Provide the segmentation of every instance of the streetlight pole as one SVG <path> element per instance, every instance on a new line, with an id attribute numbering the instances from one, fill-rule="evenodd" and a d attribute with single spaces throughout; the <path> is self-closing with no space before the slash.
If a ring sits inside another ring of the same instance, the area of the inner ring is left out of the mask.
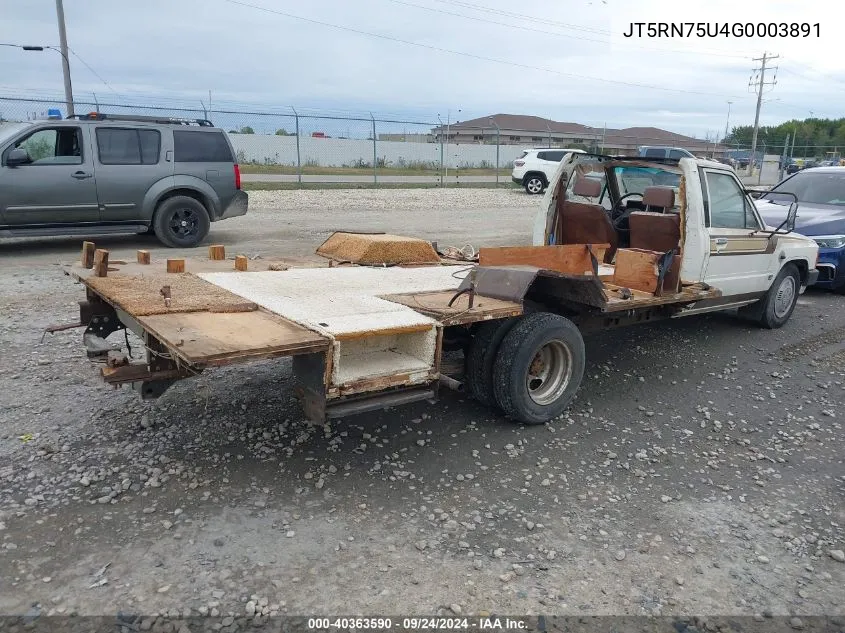
<path id="1" fill-rule="evenodd" d="M 68 49 L 63 4 L 63 0 L 56 0 L 56 9 L 58 22 L 60 43 L 60 50 L 63 60 L 63 77 L 67 112 L 68 118 L 75 115 L 74 109 L 72 88 L 68 55 Z"/>
<path id="2" fill-rule="evenodd" d="M 725 130 L 724 139 L 724 141 L 726 141 L 728 137 L 729 129 L 729 124 L 731 109 L 732 101 L 727 101 L 728 107 Z"/>

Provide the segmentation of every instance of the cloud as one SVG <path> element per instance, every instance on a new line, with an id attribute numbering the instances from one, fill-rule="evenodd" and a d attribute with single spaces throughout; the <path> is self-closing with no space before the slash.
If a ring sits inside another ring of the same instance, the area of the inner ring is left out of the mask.
<path id="1" fill-rule="evenodd" d="M 316 0 L 298 4 L 258 0 L 243 1 L 305 18 L 311 22 L 220 0 L 147 0 L 143 3 L 86 0 L 65 3 L 69 44 L 80 58 L 70 55 L 76 97 L 166 103 L 199 105 L 211 90 L 213 103 L 233 107 L 295 107 L 384 113 L 430 120 L 461 108 L 464 120 L 496 112 L 529 114 L 599 126 L 665 125 L 678 132 L 701 135 L 723 131 L 728 99 L 733 101 L 731 120 L 736 124 L 751 124 L 756 100 L 747 88 L 753 62 L 764 50 L 780 54 L 778 80 L 760 119 L 767 124 L 795 117 L 835 115 L 845 75 L 835 51 L 838 37 L 829 21 L 825 27 L 823 2 L 798 5 L 791 2 L 706 0 L 629 2 L 592 0 L 534 3 L 529 11 L 504 0 L 357 0 Z M 632 22 L 793 22 L 820 23 L 820 38 L 622 38 Z M 61 94 L 60 58 L 55 52 L 31 53 L 0 46 L 0 94 Z M 4 4 L 0 41 L 25 44 L 57 44 L 54 0 Z M 110 85 L 106 86 L 79 59 L 83 59 Z M 318 24 L 313 21 L 334 24 L 353 31 Z M 416 46 L 385 38 L 415 41 Z M 463 56 L 433 49 L 460 51 Z"/>

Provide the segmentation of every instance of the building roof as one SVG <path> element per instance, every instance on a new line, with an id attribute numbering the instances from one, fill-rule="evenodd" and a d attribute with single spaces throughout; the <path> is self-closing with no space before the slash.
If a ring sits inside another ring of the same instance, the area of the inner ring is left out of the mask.
<path id="1" fill-rule="evenodd" d="M 506 114 L 496 114 L 467 121 L 454 122 L 450 126 L 450 133 L 463 130 L 484 128 L 489 129 L 498 125 L 499 129 L 533 131 L 548 131 L 569 134 L 596 134 L 595 129 L 577 123 L 565 122 L 559 122 L 537 116 Z M 445 126 L 434 128 L 434 133 L 445 132 Z"/>
<path id="2" fill-rule="evenodd" d="M 710 147 L 710 142 L 654 127 L 633 127 L 618 129 L 593 127 L 571 122 L 560 122 L 536 116 L 507 114 L 502 113 L 465 121 L 454 122 L 450 126 L 450 135 L 484 129 L 489 131 L 497 125 L 500 129 L 533 132 L 547 132 L 582 136 L 588 139 L 603 140 L 605 146 L 614 147 L 652 145 L 702 149 Z M 446 125 L 432 129 L 433 134 L 446 133 Z"/>

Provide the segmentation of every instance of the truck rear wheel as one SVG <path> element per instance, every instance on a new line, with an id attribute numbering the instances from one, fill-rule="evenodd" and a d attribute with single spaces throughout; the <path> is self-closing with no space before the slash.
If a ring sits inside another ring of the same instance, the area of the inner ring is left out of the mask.
<path id="1" fill-rule="evenodd" d="M 470 394 L 480 403 L 487 406 L 496 406 L 493 381 L 493 369 L 497 351 L 502 340 L 516 322 L 516 318 L 505 319 L 482 323 L 474 330 L 466 357 L 465 381 Z"/>
<path id="2" fill-rule="evenodd" d="M 552 313 L 539 312 L 522 317 L 505 336 L 498 350 L 493 370 L 494 393 L 498 404 L 509 418 L 531 425 L 542 424 L 560 415 L 575 395 L 583 377 L 585 362 L 585 352 L 583 339 L 579 330 L 570 320 Z"/>
<path id="3" fill-rule="evenodd" d="M 760 301 L 760 306 L 755 306 L 759 311 L 758 323 L 763 327 L 773 329 L 783 326 L 790 318 L 798 299 L 800 288 L 800 274 L 795 264 L 789 263 L 783 267 L 766 294 Z"/>

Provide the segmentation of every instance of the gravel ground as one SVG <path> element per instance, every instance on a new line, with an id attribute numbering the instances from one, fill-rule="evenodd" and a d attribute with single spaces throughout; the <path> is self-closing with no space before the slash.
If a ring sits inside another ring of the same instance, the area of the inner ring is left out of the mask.
<path id="1" fill-rule="evenodd" d="M 82 291 L 56 265 L 77 258 L 79 239 L 0 242 L 0 448 L 0 614 L 144 614 L 147 629 L 157 614 L 216 615 L 229 624 L 276 614 L 518 613 L 523 614 L 703 614 L 804 617 L 845 612 L 845 475 L 841 410 L 845 394 L 845 313 L 840 295 L 805 293 L 790 323 L 778 331 L 763 331 L 724 313 L 641 326 L 587 338 L 588 364 L 584 384 L 568 413 L 544 427 L 515 426 L 460 395 L 448 392 L 437 405 L 417 405 L 340 420 L 324 427 L 305 423 L 286 379 L 291 366 L 284 360 L 216 370 L 177 384 L 157 401 L 141 402 L 131 390 L 109 390 L 84 355 L 79 329 L 41 337 L 45 326 L 73 320 Z M 254 192 L 250 215 L 215 226 L 209 240 L 255 255 L 307 256 L 332 228 L 374 229 L 417 235 L 453 245 L 528 243 L 536 199 L 509 190 L 373 191 Z M 142 246 L 163 253 L 151 239 L 133 236 L 96 240 L 123 258 Z"/>

